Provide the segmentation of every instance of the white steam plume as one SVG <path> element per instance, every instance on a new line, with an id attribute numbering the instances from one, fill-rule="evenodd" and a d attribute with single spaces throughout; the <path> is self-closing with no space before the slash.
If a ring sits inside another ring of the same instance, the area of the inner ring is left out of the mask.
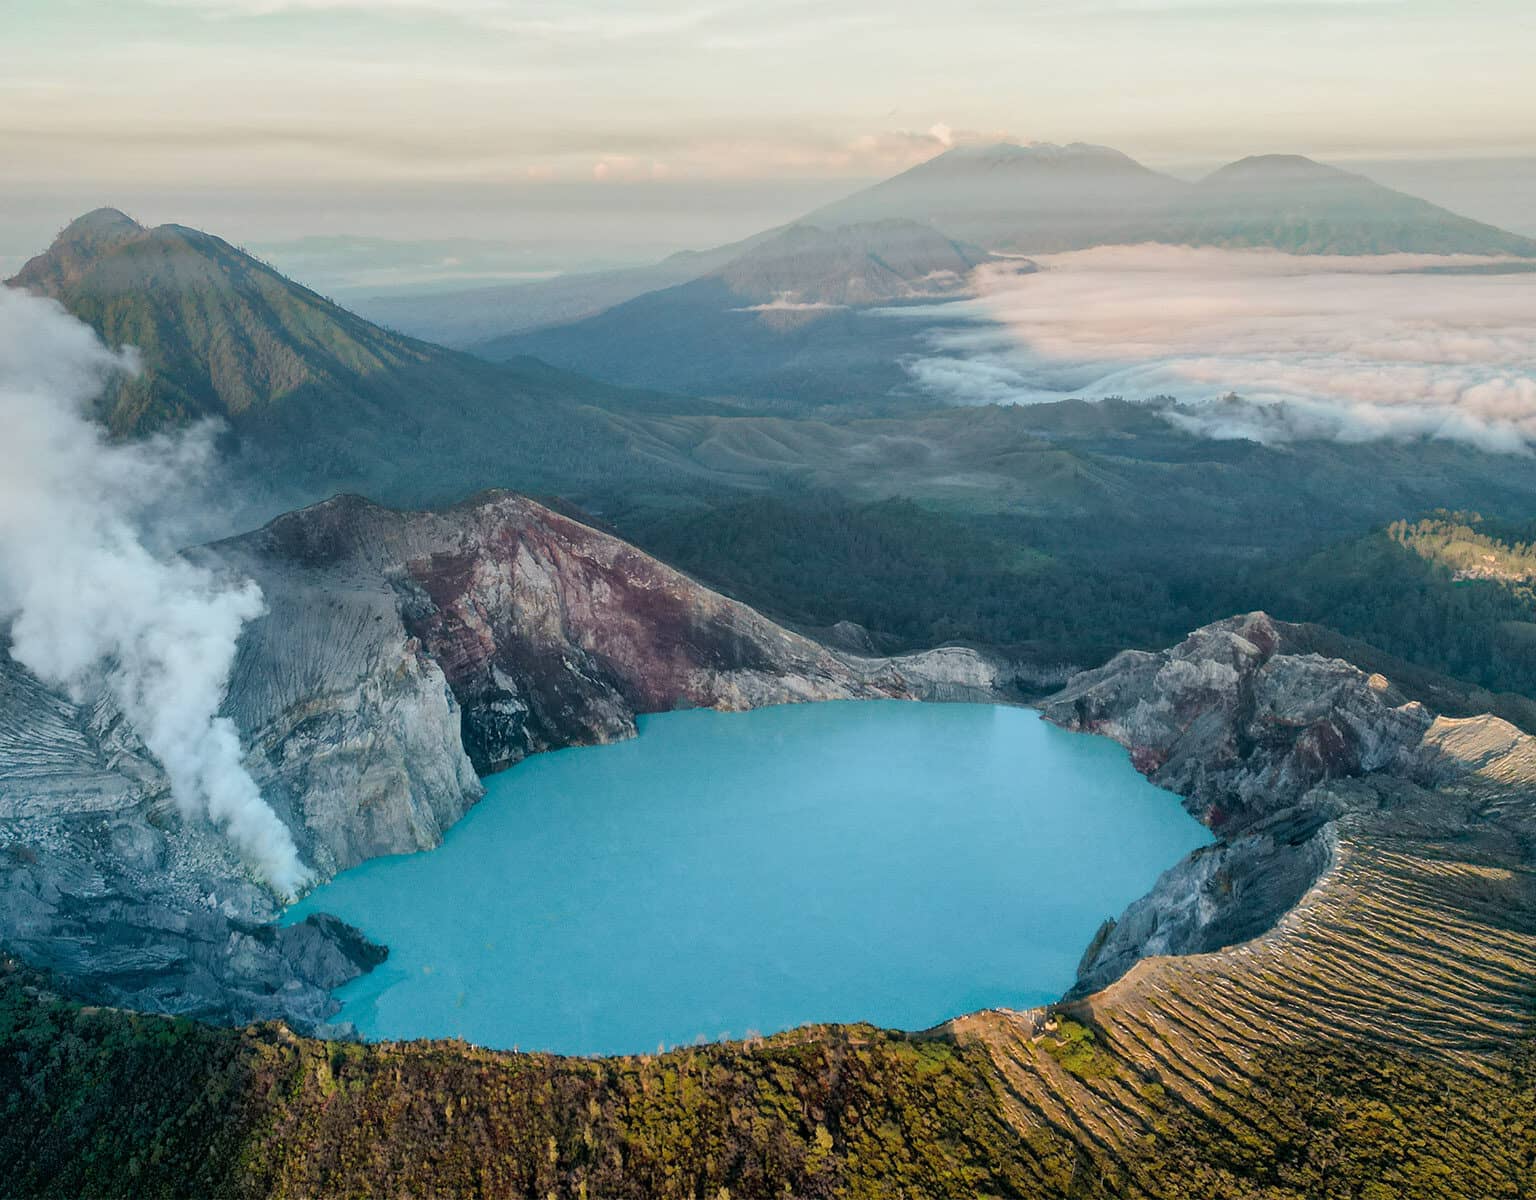
<path id="1" fill-rule="evenodd" d="M 56 303 L 0 286 L 0 619 L 12 619 L 12 656 L 42 679 L 80 695 L 88 684 L 104 680 L 135 730 L 165 770 L 182 814 L 210 818 L 278 892 L 294 894 L 308 878 L 289 830 L 265 801 L 244 766 L 236 729 L 219 715 L 241 626 L 262 612 L 262 598 L 254 582 L 228 583 L 180 557 L 158 557 L 147 548 L 135 518 L 207 461 L 211 442 L 198 434 L 128 445 L 108 443 L 84 412 L 112 371 L 133 367 L 132 356 L 115 354 Z"/>
<path id="2" fill-rule="evenodd" d="M 936 328 L 927 335 L 933 351 L 907 364 L 916 382 L 934 395 L 954 403 L 1028 403 L 1072 397 L 1140 399 L 1172 394 L 1182 405 L 1166 415 L 1197 433 L 1270 442 L 1312 437 L 1351 441 L 1432 437 L 1466 442 L 1491 451 L 1526 452 L 1536 446 L 1536 273 L 1484 258 L 1395 254 L 1365 257 L 1296 256 L 1273 252 L 1134 245 L 1043 256 L 1039 273 L 1023 274 L 1007 264 L 980 268 L 973 277 L 977 299 L 922 312 L 960 321 Z M 912 320 L 917 309 L 891 310 Z"/>

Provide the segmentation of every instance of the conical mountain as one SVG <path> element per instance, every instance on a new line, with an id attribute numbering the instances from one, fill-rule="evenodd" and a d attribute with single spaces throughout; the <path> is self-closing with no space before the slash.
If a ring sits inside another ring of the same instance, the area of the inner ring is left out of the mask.
<path id="1" fill-rule="evenodd" d="M 211 417 L 227 423 L 240 461 L 256 469 L 287 502 L 351 489 L 390 503 L 439 503 L 490 485 L 536 490 L 575 487 L 583 477 L 601 478 L 629 457 L 605 409 L 648 401 L 542 363 L 495 364 L 385 330 L 341 308 L 215 236 L 174 224 L 147 229 L 116 210 L 102 208 L 71 223 L 47 251 L 28 262 L 8 284 L 55 299 L 113 346 L 136 346 L 144 369 L 137 376 L 117 379 L 103 398 L 100 419 L 118 436 L 133 437 Z"/>
<path id="2" fill-rule="evenodd" d="M 1472 220 L 1357 175 L 1296 155 L 1256 155 L 1225 166 L 1193 186 L 1154 171 L 1112 148 L 1076 143 L 1066 146 L 1001 144 L 958 147 L 810 215 L 808 221 L 825 225 L 890 218 L 922 220 L 946 234 L 994 251 L 1038 253 L 1141 242 L 1268 248 L 1303 254 L 1419 253 L 1534 256 L 1536 241 Z"/>
<path id="3" fill-rule="evenodd" d="M 1299 254 L 1355 254 L 1408 253 L 1536 256 L 1536 241 L 1479 222 L 1354 174 L 1298 155 L 1276 154 L 1248 157 L 1218 169 L 1195 186 L 1160 223 L 1148 229 L 1149 239 L 1187 244 L 1271 248 Z"/>
<path id="4" fill-rule="evenodd" d="M 898 218 L 926 222 L 951 237 L 970 241 L 989 250 L 1035 253 L 1073 249 L 1117 239 L 1115 233 L 1149 212 L 1160 210 L 1189 189 L 1185 183 L 1152 170 L 1112 148 L 1081 143 L 1067 145 L 999 143 L 957 146 L 900 174 L 808 215 L 807 223 L 829 225 Z"/>
<path id="5" fill-rule="evenodd" d="M 115 433 L 138 434 L 206 415 L 226 418 L 239 428 L 268 420 L 312 391 L 325 391 L 334 410 L 379 404 L 391 374 L 431 366 L 456 372 L 475 368 L 436 348 L 380 329 L 288 279 L 217 237 L 175 224 L 146 229 L 116 210 L 103 208 L 78 219 L 61 232 L 49 250 L 28 262 L 9 284 L 56 299 L 113 346 L 131 345 L 139 348 L 144 370 L 114 389 L 102 418 Z"/>

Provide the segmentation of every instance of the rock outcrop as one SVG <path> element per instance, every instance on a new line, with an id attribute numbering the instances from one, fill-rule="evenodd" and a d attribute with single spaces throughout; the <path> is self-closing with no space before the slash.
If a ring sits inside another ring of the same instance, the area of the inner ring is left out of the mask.
<path id="1" fill-rule="evenodd" d="M 1342 660 L 1286 652 L 1286 625 L 1258 612 L 1205 626 L 1171 649 L 1157 653 L 1124 651 L 1101 668 L 1081 674 L 1041 706 L 1046 717 L 1069 728 L 1104 734 L 1129 747 L 1134 764 L 1154 782 L 1185 797 L 1192 812 L 1219 834 L 1240 831 L 1256 820 L 1290 806 L 1323 781 L 1385 770 L 1408 772 L 1434 715 L 1379 675 L 1369 675 Z"/>
<path id="2" fill-rule="evenodd" d="M 326 993 L 384 959 L 384 950 L 328 915 L 288 927 L 271 924 L 280 910 L 271 892 L 251 879 L 216 832 L 178 816 L 163 774 L 106 701 L 79 705 L 50 692 L 7 657 L 0 656 L 0 937 L 9 951 L 54 971 L 82 995 L 141 1010 L 227 1020 L 285 1018 L 300 1028 L 323 1031 L 335 1006 Z"/>
<path id="3" fill-rule="evenodd" d="M 1107 735 L 1129 748 L 1133 764 L 1154 782 L 1182 796 L 1190 810 L 1222 839 L 1197 850 L 1162 876 L 1151 892 L 1101 929 L 1080 965 L 1074 997 L 1099 991 L 1145 957 L 1211 952 L 1264 934 L 1312 888 L 1334 862 L 1339 822 L 1347 814 L 1413 807 L 1430 788 L 1463 792 L 1536 777 L 1536 742 L 1494 716 L 1457 720 L 1437 716 L 1384 677 L 1309 651 L 1309 631 L 1254 613 L 1205 626 L 1171 649 L 1156 653 L 1125 651 L 1097 670 L 1082 673 L 1041 705 L 1045 717 L 1065 727 Z M 1529 796 L 1511 808 L 1516 815 L 1530 811 Z"/>
<path id="4" fill-rule="evenodd" d="M 209 568 L 257 580 L 268 609 L 243 635 L 224 710 L 239 728 L 251 772 L 321 878 L 375 856 L 431 848 L 482 794 L 478 776 L 542 750 L 633 737 L 636 714 L 699 706 L 734 709 L 805 700 L 868 697 L 996 699 L 1014 686 L 1008 670 L 975 651 L 951 647 L 896 660 L 837 654 L 708 589 L 625 544 L 516 495 L 502 492 L 442 512 L 400 513 L 346 496 L 280 518 L 260 531 L 194 552 Z M 384 951 L 336 920 L 274 926 L 280 905 L 214 832 L 179 818 L 163 774 L 105 697 L 79 705 L 51 692 L 7 658 L 0 669 L 0 941 L 90 999 L 233 1022 L 281 1016 L 304 1030 L 322 1030 L 337 1006 L 327 992 L 379 961 Z"/>

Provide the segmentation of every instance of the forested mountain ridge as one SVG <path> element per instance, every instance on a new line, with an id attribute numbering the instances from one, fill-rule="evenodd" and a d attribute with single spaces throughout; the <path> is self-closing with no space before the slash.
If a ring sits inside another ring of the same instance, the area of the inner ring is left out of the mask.
<path id="1" fill-rule="evenodd" d="M 57 300 L 112 347 L 134 346 L 141 370 L 111 379 L 98 407 L 101 422 L 119 436 L 136 437 L 212 418 L 224 424 L 234 456 L 228 465 L 252 491 L 273 496 L 264 516 L 348 489 L 400 504 L 453 501 L 488 485 L 550 491 L 580 479 L 610 479 L 627 473 L 648 478 L 669 469 L 614 426 L 603 410 L 629 398 L 621 389 L 529 360 L 496 364 L 381 329 L 294 282 L 216 236 L 173 224 L 147 229 L 116 210 L 102 208 L 71 223 L 48 250 L 29 261 L 7 285 Z M 642 409 L 654 398 L 634 396 Z"/>
<path id="2" fill-rule="evenodd" d="M 98 209 L 66 226 L 49 249 L 31 260 L 6 284 L 58 300 L 112 346 L 136 346 L 143 365 L 138 377 L 118 379 L 105 405 L 104 422 L 117 433 L 140 434 L 209 415 L 241 423 L 257 420 L 307 386 L 327 389 L 340 407 L 367 403 L 368 377 L 447 359 L 438 349 L 372 326 L 212 235 L 174 224 L 147 229 L 115 209 Z"/>
<path id="3" fill-rule="evenodd" d="M 1138 232 L 1150 241 L 1235 248 L 1269 248 L 1295 254 L 1356 255 L 1407 253 L 1435 255 L 1536 256 L 1536 241 L 1474 220 L 1377 183 L 1364 176 L 1322 164 L 1300 155 L 1251 156 L 1220 168 L 1202 180 Z"/>
<path id="4" fill-rule="evenodd" d="M 632 299 L 584 320 L 500 338 L 473 347 L 476 353 L 496 361 L 524 353 L 619 384 L 701 395 L 805 405 L 879 400 L 906 383 L 900 360 L 915 349 L 919 330 L 863 312 L 884 305 L 939 300 L 966 295 L 970 271 L 991 258 L 984 251 L 913 220 L 887 219 L 842 226 L 793 225 L 760 240 L 723 265 L 694 280 Z"/>
<path id="5" fill-rule="evenodd" d="M 962 292 L 968 272 L 991 257 L 980 248 L 946 237 L 928 225 L 909 220 L 891 219 L 825 228 L 802 222 L 758 243 L 711 274 L 719 277 L 733 294 L 745 301 L 857 306 L 879 304 L 910 298 L 930 298 Z"/>
<path id="6" fill-rule="evenodd" d="M 826 493 L 739 499 L 700 513 L 638 516 L 625 524 L 640 545 L 751 604 L 808 629 L 853 621 L 875 645 L 894 651 L 949 641 L 1005 647 L 1035 660 L 1095 664 L 1123 647 L 1154 647 L 1228 612 L 1259 608 L 1333 633 L 1318 636 L 1327 653 L 1375 663 L 1390 674 L 1419 677 L 1440 710 L 1457 715 L 1491 711 L 1536 732 L 1536 598 L 1527 585 L 1457 567 L 1432 557 L 1451 538 L 1453 560 L 1517 562 L 1508 544 L 1443 519 L 1391 522 L 1363 535 L 1341 537 L 1303 528 L 1249 547 L 1209 545 L 1219 534 L 1213 520 L 1207 536 L 1128 525 L 1117 539 L 1100 519 L 1055 522 L 998 514 L 967 517 L 900 499 L 859 503 Z"/>

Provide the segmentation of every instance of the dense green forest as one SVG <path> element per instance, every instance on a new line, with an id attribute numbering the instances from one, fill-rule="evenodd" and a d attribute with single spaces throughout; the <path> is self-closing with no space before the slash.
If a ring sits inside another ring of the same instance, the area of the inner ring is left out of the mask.
<path id="1" fill-rule="evenodd" d="M 1536 696 L 1535 526 L 1490 522 L 1473 514 L 1444 514 L 1398 522 L 1363 537 L 1297 550 L 1237 550 L 1170 533 L 1159 544 L 1142 527 L 1121 537 L 1100 525 L 939 511 L 902 499 L 860 504 L 826 493 L 793 499 L 773 496 L 633 518 L 621 530 L 658 556 L 780 618 L 814 629 L 848 619 L 870 630 L 875 646 L 893 651 L 956 641 L 1008 648 L 1038 659 L 1092 665 L 1125 646 L 1161 648 L 1199 625 L 1242 611 L 1263 609 L 1285 620 L 1322 624 L 1404 660 L 1490 691 Z"/>
<path id="2" fill-rule="evenodd" d="M 1398 523 L 1368 537 L 1322 550 L 1300 561 L 1259 573 L 1249 594 L 1256 603 L 1282 616 L 1324 624 L 1412 661 L 1494 691 L 1536 695 L 1536 594 L 1517 578 L 1465 577 L 1463 563 L 1467 553 L 1487 554 L 1517 570 L 1519 544 L 1502 540 L 1510 531 L 1482 532 L 1475 517 L 1444 518 Z"/>
<path id="3" fill-rule="evenodd" d="M 1163 643 L 1205 619 L 1220 603 L 1200 571 L 1163 571 L 1154 563 L 1120 563 L 1064 549 L 1042 523 L 1017 518 L 936 512 L 902 498 L 859 505 L 825 492 L 798 499 L 771 496 L 724 504 L 711 509 L 651 515 L 620 527 L 647 550 L 771 614 L 804 626 L 827 626 L 844 619 L 866 627 L 886 649 L 912 649 L 952 641 L 1010 647 L 1079 662 L 1098 660 L 1127 645 Z"/>

